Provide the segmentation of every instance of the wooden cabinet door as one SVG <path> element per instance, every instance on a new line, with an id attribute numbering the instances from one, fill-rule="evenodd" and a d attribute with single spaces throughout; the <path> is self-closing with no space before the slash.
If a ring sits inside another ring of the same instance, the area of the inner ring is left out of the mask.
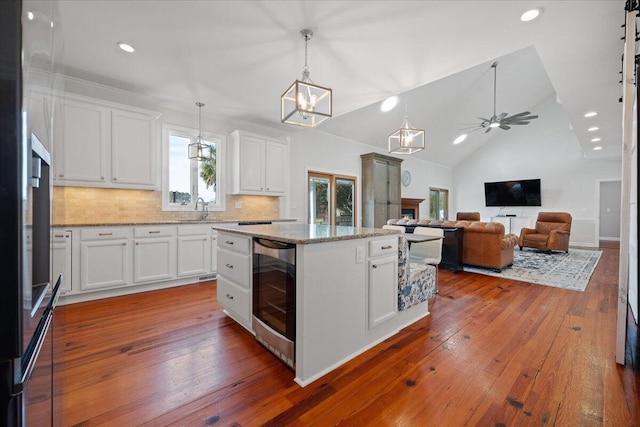
<path id="1" fill-rule="evenodd" d="M 106 178 L 107 166 L 106 150 L 108 145 L 109 133 L 109 123 L 110 118 L 107 109 L 98 105 L 68 99 L 62 104 L 56 117 L 54 155 L 55 180 L 60 181 L 71 181 L 79 183 L 104 183 Z"/>
<path id="2" fill-rule="evenodd" d="M 147 185 L 151 187 L 155 186 L 155 166 L 156 162 L 154 137 L 154 120 L 151 116 L 139 113 L 117 110 L 112 110 L 111 115 L 111 181 L 115 184 L 124 184 Z"/>
<path id="3" fill-rule="evenodd" d="M 257 193 L 264 192 L 265 185 L 264 180 L 264 168 L 265 148 L 264 141 L 249 135 L 244 135 L 240 138 L 238 146 L 239 153 L 239 165 L 240 183 L 239 188 L 241 192 L 252 192 Z"/>
<path id="4" fill-rule="evenodd" d="M 267 141 L 265 147 L 265 192 L 273 194 L 285 194 L 286 160 L 286 148 L 285 144 L 269 141 Z"/>
<path id="5" fill-rule="evenodd" d="M 367 308 L 368 324 L 368 328 L 372 329 L 393 318 L 397 315 L 397 267 L 398 261 L 397 256 L 391 256 L 369 260 L 368 265 Z"/>
<path id="6" fill-rule="evenodd" d="M 160 238 L 135 239 L 134 244 L 133 271 L 133 279 L 135 283 L 158 281 L 171 279 L 175 278 L 175 237 L 164 237 Z"/>
<path id="7" fill-rule="evenodd" d="M 130 252 L 127 240 L 123 239 L 113 239 L 115 240 L 97 241 L 82 241 L 80 244 L 80 270 L 81 274 L 80 281 L 80 290 L 85 290 L 102 289 L 126 285 L 130 282 Z"/>

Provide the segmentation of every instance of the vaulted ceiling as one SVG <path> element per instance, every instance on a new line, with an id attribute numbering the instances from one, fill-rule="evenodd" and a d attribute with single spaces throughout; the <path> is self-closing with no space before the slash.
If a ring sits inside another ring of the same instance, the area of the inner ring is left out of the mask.
<path id="1" fill-rule="evenodd" d="M 301 73 L 304 62 L 304 43 L 298 32 L 307 27 L 316 33 L 307 48 L 312 81 L 332 88 L 334 117 L 319 126 L 318 130 L 384 148 L 387 136 L 400 126 L 406 108 L 411 126 L 427 129 L 429 148 L 415 156 L 454 167 L 475 149 L 488 141 L 499 132 L 512 132 L 515 137 L 537 122 L 503 131 L 473 132 L 463 144 L 451 145 L 464 123 L 480 122 L 477 117 L 490 117 L 493 107 L 493 76 L 490 64 L 498 59 L 497 111 L 511 114 L 527 110 L 532 111 L 544 100 L 554 96 L 567 114 L 567 126 L 572 129 L 587 158 L 620 158 L 621 120 L 621 59 L 623 44 L 624 1 L 178 1 L 59 0 L 59 10 L 64 49 L 59 57 L 68 75 L 129 90 L 158 100 L 161 106 L 196 112 L 195 101 L 204 102 L 203 116 L 248 120 L 296 133 L 302 129 L 280 124 L 280 95 Z M 390 95 L 400 95 L 400 105 L 386 115 L 380 112 L 379 103 Z M 520 22 L 520 14 L 533 7 L 541 8 L 543 14 L 532 22 Z M 127 42 L 137 49 L 130 55 L 117 48 L 117 42 Z M 594 152 L 592 138 L 599 136 L 602 149 Z M 594 109 L 598 116 L 587 119 L 583 114 Z M 599 131 L 587 131 L 595 125 Z"/>

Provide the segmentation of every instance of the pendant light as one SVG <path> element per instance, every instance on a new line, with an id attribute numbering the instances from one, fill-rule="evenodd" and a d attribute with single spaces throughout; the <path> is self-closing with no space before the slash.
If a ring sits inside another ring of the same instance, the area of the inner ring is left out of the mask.
<path id="1" fill-rule="evenodd" d="M 313 38 L 313 32 L 309 29 L 304 29 L 300 31 L 300 36 L 305 40 L 305 63 L 302 74 L 302 80 L 296 80 L 281 97 L 281 122 L 284 123 L 306 127 L 314 127 L 332 116 L 332 90 L 315 84 L 311 81 L 309 69 L 307 62 L 307 42 Z"/>
<path id="2" fill-rule="evenodd" d="M 401 128 L 396 131 L 388 137 L 388 152 L 395 154 L 412 154 L 425 148 L 425 131 L 422 129 L 417 129 L 410 126 L 408 121 L 407 106 L 405 102 L 405 116 Z"/>
<path id="3" fill-rule="evenodd" d="M 208 161 L 211 157 L 211 146 L 204 143 L 201 134 L 201 109 L 205 104 L 200 102 L 196 102 L 196 106 L 198 106 L 199 110 L 199 118 L 198 135 L 195 140 L 195 142 L 190 143 L 188 146 L 188 159 L 194 159 L 200 161 Z"/>

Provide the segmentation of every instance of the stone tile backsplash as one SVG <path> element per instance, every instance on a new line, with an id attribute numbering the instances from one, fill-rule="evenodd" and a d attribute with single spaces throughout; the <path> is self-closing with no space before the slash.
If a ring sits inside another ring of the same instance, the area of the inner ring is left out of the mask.
<path id="1" fill-rule="evenodd" d="M 196 211 L 182 212 L 162 211 L 162 191 L 109 189 L 82 187 L 66 187 L 54 186 L 52 211 L 53 223 L 57 225 L 98 224 L 118 224 L 195 219 L 200 216 Z M 226 195 L 226 211 L 219 212 L 209 211 L 208 219 L 231 220 L 246 220 L 275 219 L 279 218 L 279 197 L 260 196 Z M 241 208 L 235 208 L 237 202 L 241 202 Z"/>

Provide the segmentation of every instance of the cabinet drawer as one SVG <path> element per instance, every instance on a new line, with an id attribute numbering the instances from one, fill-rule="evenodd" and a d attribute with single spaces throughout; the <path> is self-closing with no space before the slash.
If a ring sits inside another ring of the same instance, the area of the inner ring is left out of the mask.
<path id="1" fill-rule="evenodd" d="M 242 254 L 249 255 L 250 253 L 250 246 L 251 240 L 250 238 L 236 235 L 228 234 L 220 234 L 218 238 L 218 247 L 227 250 L 235 252 Z"/>
<path id="2" fill-rule="evenodd" d="M 210 231 L 210 226 L 203 224 L 198 224 L 194 225 L 178 225 L 178 235 L 181 236 L 204 235 L 208 235 Z"/>
<path id="3" fill-rule="evenodd" d="M 174 237 L 176 234 L 176 227 L 172 226 L 145 226 L 141 227 L 134 227 L 134 238 L 149 237 Z"/>
<path id="4" fill-rule="evenodd" d="M 247 327 L 250 324 L 251 310 L 251 298 L 250 291 L 239 287 L 221 277 L 219 277 L 217 281 L 217 294 L 218 302 L 237 316 L 244 322 Z"/>
<path id="5" fill-rule="evenodd" d="M 80 240 L 99 240 L 122 239 L 127 239 L 129 236 L 129 230 L 126 228 L 103 228 L 89 228 L 81 229 L 80 236 Z"/>
<path id="6" fill-rule="evenodd" d="M 369 257 L 375 257 L 385 255 L 397 253 L 398 238 L 396 237 L 386 239 L 370 241 L 369 244 Z"/>
<path id="7" fill-rule="evenodd" d="M 248 255 L 243 255 L 223 250 L 218 250 L 217 268 L 218 274 L 222 275 L 226 278 L 233 281 L 244 288 L 249 289 L 251 288 L 250 284 L 251 270 L 250 259 Z"/>

